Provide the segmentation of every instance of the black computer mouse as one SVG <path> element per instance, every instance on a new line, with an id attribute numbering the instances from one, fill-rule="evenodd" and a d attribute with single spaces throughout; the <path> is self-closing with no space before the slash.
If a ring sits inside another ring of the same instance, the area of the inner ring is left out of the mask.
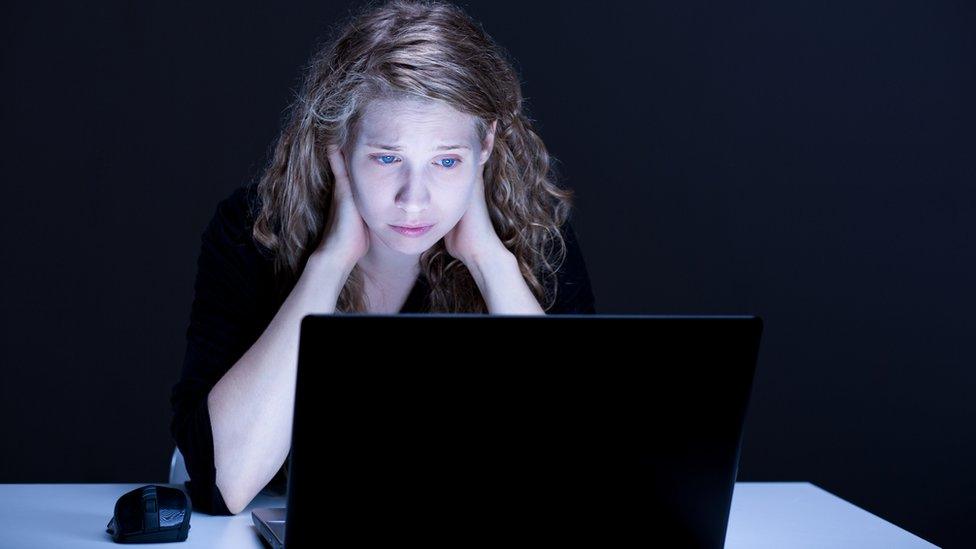
<path id="1" fill-rule="evenodd" d="M 117 543 L 153 543 L 186 540 L 190 526 L 191 506 L 188 495 L 179 489 L 155 485 L 146 485 L 126 493 L 119 497 L 115 505 L 114 515 L 108 524 L 106 530 Z"/>

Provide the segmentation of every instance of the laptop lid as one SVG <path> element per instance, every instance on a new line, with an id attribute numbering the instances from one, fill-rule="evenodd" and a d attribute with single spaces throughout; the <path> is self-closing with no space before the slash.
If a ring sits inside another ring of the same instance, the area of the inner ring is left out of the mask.
<path id="1" fill-rule="evenodd" d="M 290 549 L 331 542 L 419 541 L 429 545 L 528 543 L 656 544 L 662 541 L 705 547 L 723 546 L 738 463 L 741 434 L 758 352 L 763 321 L 755 316 L 559 315 L 535 316 L 409 314 L 389 315 L 306 315 L 301 324 L 293 436 L 289 472 L 285 546 Z"/>

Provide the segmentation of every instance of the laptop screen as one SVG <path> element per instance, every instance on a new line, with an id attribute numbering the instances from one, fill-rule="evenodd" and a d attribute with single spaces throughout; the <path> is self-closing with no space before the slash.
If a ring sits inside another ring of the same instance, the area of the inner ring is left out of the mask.
<path id="1" fill-rule="evenodd" d="M 750 316 L 699 317 L 586 315 L 582 316 L 400 315 L 308 315 L 302 322 L 290 475 L 286 547 L 291 539 L 376 541 L 413 540 L 441 543 L 598 542 L 660 540 L 662 533 L 699 545 L 722 546 L 738 458 L 741 432 L 758 350 L 761 320 Z"/>

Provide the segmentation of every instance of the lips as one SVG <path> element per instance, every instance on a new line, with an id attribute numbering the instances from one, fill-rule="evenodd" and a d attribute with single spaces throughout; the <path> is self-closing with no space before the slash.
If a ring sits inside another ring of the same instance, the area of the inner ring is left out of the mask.
<path id="1" fill-rule="evenodd" d="M 392 225 L 395 227 L 410 229 L 417 229 L 427 227 L 432 225 L 432 223 L 422 223 L 420 224 L 402 224 Z"/>
<path id="2" fill-rule="evenodd" d="M 432 228 L 433 224 L 425 225 L 412 228 L 403 226 L 391 225 L 391 228 L 395 231 L 403 235 L 411 237 L 415 237 L 423 235 L 427 233 Z"/>

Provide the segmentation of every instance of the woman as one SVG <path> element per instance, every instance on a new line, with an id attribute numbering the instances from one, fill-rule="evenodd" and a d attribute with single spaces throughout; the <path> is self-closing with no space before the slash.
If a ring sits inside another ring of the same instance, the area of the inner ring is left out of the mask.
<path id="1" fill-rule="evenodd" d="M 583 259 L 568 221 L 572 192 L 556 186 L 547 150 L 524 112 L 519 79 L 500 47 L 459 7 L 441 2 L 398 0 L 362 11 L 315 55 L 266 172 L 256 185 L 245 185 L 221 202 L 203 235 L 183 371 L 172 393 L 172 433 L 184 457 L 191 480 L 189 490 L 195 510 L 224 515 L 240 513 L 262 488 L 283 490 L 291 435 L 300 320 L 305 314 L 427 312 L 514 314 L 595 313 L 594 301 Z"/>

